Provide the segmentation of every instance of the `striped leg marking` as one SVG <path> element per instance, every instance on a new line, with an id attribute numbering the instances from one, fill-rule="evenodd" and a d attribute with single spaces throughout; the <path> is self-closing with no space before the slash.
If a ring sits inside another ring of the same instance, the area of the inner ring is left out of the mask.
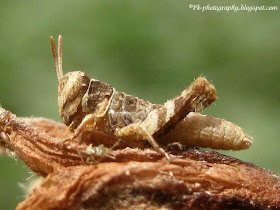
<path id="1" fill-rule="evenodd" d="M 168 101 L 162 106 L 156 109 L 149 113 L 147 117 L 141 124 L 142 127 L 146 128 L 149 134 L 153 136 L 156 136 L 162 133 L 170 127 L 174 126 L 179 123 L 183 119 L 184 119 L 187 114 L 194 111 L 199 111 L 208 106 L 216 99 L 216 90 L 213 85 L 209 82 L 203 77 L 199 77 L 185 90 L 178 96 Z"/>

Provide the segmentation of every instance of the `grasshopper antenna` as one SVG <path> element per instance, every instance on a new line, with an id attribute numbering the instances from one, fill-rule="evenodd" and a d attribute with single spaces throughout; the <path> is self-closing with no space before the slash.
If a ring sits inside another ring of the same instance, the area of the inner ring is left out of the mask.
<path id="1" fill-rule="evenodd" d="M 56 50 L 56 46 L 55 41 L 53 36 L 50 37 L 52 50 L 54 61 L 55 69 L 57 74 L 58 82 L 63 77 L 62 60 L 62 55 L 63 53 L 62 48 L 63 40 L 61 35 L 59 35 L 58 42 L 58 53 Z"/>

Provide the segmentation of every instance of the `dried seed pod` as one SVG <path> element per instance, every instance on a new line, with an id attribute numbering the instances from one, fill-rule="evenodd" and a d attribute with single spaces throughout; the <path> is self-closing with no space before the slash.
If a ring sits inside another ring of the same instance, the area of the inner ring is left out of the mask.
<path id="1" fill-rule="evenodd" d="M 10 136 L 6 139 L 12 146 L 16 155 L 24 161 L 33 171 L 46 177 L 23 202 L 18 205 L 16 209 L 109 209 L 140 208 L 145 209 L 149 208 L 157 209 L 161 208 L 178 209 L 198 209 L 213 208 L 217 209 L 236 208 L 249 208 L 253 209 L 268 208 L 280 208 L 280 176 L 249 163 L 245 163 L 236 159 L 211 151 L 202 151 L 198 149 L 172 146 L 169 150 L 173 156 L 171 161 L 168 165 L 162 155 L 150 149 L 142 149 L 128 148 L 115 150 L 110 153 L 114 158 L 106 157 L 101 161 L 114 161 L 118 163 L 101 163 L 97 165 L 88 165 L 80 159 L 88 157 L 86 153 L 92 153 L 93 149 L 82 145 L 78 145 L 77 141 L 67 142 L 63 146 L 58 139 L 69 131 L 67 126 L 42 118 L 37 119 L 27 118 L 20 120 L 8 111 L 0 109 L 0 131 Z M 80 156 L 78 151 L 84 151 L 84 156 Z"/>
<path id="2" fill-rule="evenodd" d="M 187 146 L 193 146 L 210 148 L 214 149 L 233 150 L 238 150 L 247 149 L 252 143 L 252 138 L 245 133 L 242 128 L 231 122 L 227 121 L 223 119 L 215 118 L 211 116 L 203 115 L 199 113 L 190 113 L 177 126 L 168 133 L 162 137 L 160 142 L 172 142 L 177 141 Z"/>

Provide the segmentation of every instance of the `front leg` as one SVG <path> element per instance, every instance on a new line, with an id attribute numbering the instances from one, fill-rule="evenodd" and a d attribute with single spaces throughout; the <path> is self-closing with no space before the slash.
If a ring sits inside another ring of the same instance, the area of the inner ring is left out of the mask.
<path id="1" fill-rule="evenodd" d="M 88 131 L 93 131 L 95 129 L 96 123 L 94 119 L 95 119 L 93 114 L 89 114 L 87 115 L 86 115 L 79 126 L 75 129 L 74 134 L 70 137 L 62 140 L 63 142 L 66 141 L 77 139 L 79 143 L 82 143 L 81 135 L 85 129 Z"/>

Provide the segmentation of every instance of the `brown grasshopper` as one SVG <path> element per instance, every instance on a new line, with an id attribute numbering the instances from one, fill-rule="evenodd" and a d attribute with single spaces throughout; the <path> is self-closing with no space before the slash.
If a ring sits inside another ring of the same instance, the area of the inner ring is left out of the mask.
<path id="1" fill-rule="evenodd" d="M 178 96 L 168 101 L 162 105 L 154 104 L 139 98 L 116 90 L 111 86 L 95 79 L 91 79 L 84 73 L 79 71 L 75 71 L 63 74 L 62 63 L 62 36 L 59 36 L 58 43 L 58 51 L 56 51 L 56 45 L 53 37 L 51 37 L 51 43 L 52 49 L 58 81 L 58 103 L 60 114 L 64 122 L 74 133 L 72 139 L 76 139 L 82 136 L 83 132 L 90 132 L 94 140 L 102 139 L 99 141 L 111 141 L 112 145 L 119 139 L 130 142 L 144 141 L 148 141 L 156 151 L 162 154 L 169 160 L 168 155 L 159 145 L 155 139 L 161 139 L 166 133 L 173 141 L 173 137 L 180 136 L 176 131 L 176 126 L 180 125 L 181 132 L 182 124 L 187 124 L 182 121 L 191 112 L 200 111 L 204 108 L 212 103 L 216 98 L 216 88 L 203 77 L 199 77 L 186 89 Z M 232 149 L 245 149 L 244 144 L 248 147 L 251 142 L 249 138 L 245 137 L 237 141 L 240 146 Z M 186 142 L 186 139 L 175 139 L 174 141 Z M 220 141 L 224 141 L 227 137 L 219 136 Z M 211 138 L 209 143 L 202 146 L 212 145 Z M 200 139 L 195 132 L 196 139 Z M 235 129 L 233 132 L 240 132 Z M 198 141 L 197 146 L 200 145 Z"/>

